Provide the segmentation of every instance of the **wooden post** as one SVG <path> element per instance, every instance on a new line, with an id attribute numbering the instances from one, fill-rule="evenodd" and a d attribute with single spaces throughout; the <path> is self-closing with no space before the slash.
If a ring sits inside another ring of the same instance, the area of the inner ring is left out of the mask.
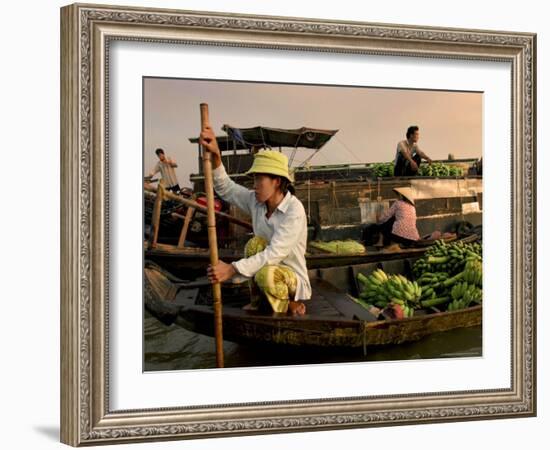
<path id="1" fill-rule="evenodd" d="M 190 222 L 195 211 L 195 209 L 191 207 L 188 207 L 186 213 L 182 230 L 179 239 L 177 247 L 180 248 L 184 248 L 187 234 Z"/>
<path id="2" fill-rule="evenodd" d="M 202 149 L 203 169 L 205 180 L 205 188 L 207 199 L 207 212 L 208 236 L 210 255 L 210 262 L 213 267 L 218 264 L 218 254 L 216 230 L 216 226 L 213 183 L 212 174 L 211 153 Z M 223 344 L 222 319 L 222 309 L 221 286 L 219 282 L 212 285 L 213 291 L 214 321 L 216 349 L 216 363 L 219 368 L 224 367 Z M 201 102 L 200 106 L 201 122 L 201 131 L 205 129 L 209 124 L 209 113 L 207 104 Z"/>
<path id="3" fill-rule="evenodd" d="M 195 209 L 195 211 L 199 211 L 207 213 L 207 208 L 196 202 L 192 200 L 187 199 L 181 196 L 165 190 L 163 196 L 163 200 L 172 200 L 181 204 L 185 206 L 191 207 Z M 230 222 L 234 223 L 243 227 L 251 231 L 253 230 L 252 224 L 250 223 L 227 214 L 220 211 L 215 211 L 215 216 L 226 219 Z M 156 193 L 158 191 L 153 187 L 149 187 L 145 186 L 144 188 L 146 192 Z M 186 217 L 176 213 L 172 213 L 173 216 L 182 218 Z"/>
<path id="4" fill-rule="evenodd" d="M 164 194 L 165 189 L 164 188 L 163 179 L 159 183 L 157 190 L 157 195 L 155 201 L 151 222 L 152 228 L 150 232 L 148 247 L 150 250 L 156 247 L 157 243 L 160 224 L 161 210 Z"/>
<path id="5" fill-rule="evenodd" d="M 376 218 L 376 222 L 378 223 L 383 212 L 383 207 L 381 193 L 381 181 L 380 177 L 378 177 L 377 182 L 377 193 L 376 208 L 376 212 L 375 216 Z M 382 234 L 379 235 L 382 236 Z M 380 239 L 382 239 L 381 236 Z"/>

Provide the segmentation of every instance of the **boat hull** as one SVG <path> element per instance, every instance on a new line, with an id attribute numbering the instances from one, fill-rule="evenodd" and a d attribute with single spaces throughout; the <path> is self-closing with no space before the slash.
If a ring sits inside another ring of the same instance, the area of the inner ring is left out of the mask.
<path id="1" fill-rule="evenodd" d="M 334 350 L 355 349 L 414 341 L 432 334 L 460 328 L 479 326 L 482 322 L 482 305 L 451 312 L 431 312 L 424 310 L 415 311 L 415 315 L 409 318 L 380 320 L 351 299 L 348 293 L 353 291 L 356 270 L 363 271 L 375 270 L 376 263 L 338 268 L 311 270 L 310 275 L 313 294 L 312 299 L 306 303 L 308 313 L 303 316 L 294 316 L 266 311 L 246 311 L 241 307 L 250 301 L 247 283 L 236 285 L 222 285 L 223 311 L 223 335 L 225 340 L 256 345 L 270 345 L 294 347 L 313 347 Z M 211 301 L 211 288 L 207 280 L 191 283 L 180 283 L 157 266 L 148 263 L 145 270 L 145 306 L 149 312 L 166 324 L 175 323 L 191 331 L 208 336 L 214 336 L 214 314 Z M 405 267 L 410 266 L 410 260 L 386 262 L 385 270 L 389 272 L 403 273 Z M 347 286 L 345 291 L 336 286 Z"/>
<path id="2" fill-rule="evenodd" d="M 360 349 L 369 346 L 396 344 L 415 341 L 432 334 L 459 328 L 479 326 L 482 319 L 482 306 L 476 306 L 460 311 L 437 313 L 397 320 L 385 320 L 370 322 L 355 320 L 331 320 L 306 316 L 298 318 L 278 317 L 246 317 L 235 311 L 226 311 L 223 315 L 223 334 L 225 340 L 246 344 L 264 344 L 294 347 L 315 347 L 335 350 L 346 349 Z M 214 336 L 212 312 L 209 307 L 182 309 L 176 320 L 177 324 L 197 333 Z"/>
<path id="3" fill-rule="evenodd" d="M 145 259 L 152 261 L 178 277 L 185 279 L 192 279 L 204 274 L 207 267 L 210 263 L 209 250 L 204 248 L 177 248 L 173 246 L 159 244 L 156 248 L 152 249 L 145 248 Z M 398 251 L 392 250 L 368 251 L 364 254 L 342 255 L 324 253 L 310 254 L 305 255 L 308 269 L 314 269 L 367 263 L 419 257 L 427 250 L 429 242 L 426 242 L 426 247 L 418 247 L 404 248 Z M 242 253 L 231 249 L 219 249 L 219 259 L 229 263 L 239 260 L 243 257 Z M 465 243 L 473 242 L 478 239 L 476 234 L 459 239 Z M 453 238 L 446 241 L 451 242 Z"/>

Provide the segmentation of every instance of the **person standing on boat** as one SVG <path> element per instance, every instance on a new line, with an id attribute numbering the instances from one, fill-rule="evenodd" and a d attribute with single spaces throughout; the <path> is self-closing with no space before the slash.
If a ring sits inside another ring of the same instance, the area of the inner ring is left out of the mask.
<path id="1" fill-rule="evenodd" d="M 410 245 L 420 239 L 416 224 L 416 211 L 413 191 L 410 187 L 393 188 L 393 190 L 398 194 L 398 198 L 387 211 L 382 214 L 378 220 L 378 224 L 371 228 L 369 232 L 379 232 L 379 240 L 374 246 L 382 246 L 391 243 L 402 244 L 406 246 Z"/>
<path id="2" fill-rule="evenodd" d="M 149 174 L 149 178 L 152 178 L 156 173 L 160 172 L 161 176 L 164 181 L 166 189 L 167 189 L 175 193 L 177 193 L 181 190 L 174 170 L 177 166 L 176 162 L 171 158 L 166 156 L 162 148 L 157 148 L 155 152 L 159 160 L 153 169 L 153 171 Z"/>
<path id="3" fill-rule="evenodd" d="M 246 257 L 230 264 L 221 261 L 215 266 L 208 266 L 208 276 L 211 282 L 223 282 L 239 274 L 253 279 L 259 289 L 264 293 L 274 312 L 304 315 L 307 308 L 303 302 L 311 299 L 311 287 L 307 271 L 305 256 L 307 240 L 307 220 L 305 210 L 301 202 L 293 195 L 292 178 L 289 173 L 287 157 L 281 152 L 269 150 L 262 150 L 255 154 L 253 165 L 247 173 L 254 176 L 254 190 L 250 190 L 234 182 L 227 174 L 222 162 L 218 145 L 214 133 L 209 126 L 200 135 L 200 143 L 205 151 L 212 152 L 213 179 L 214 189 L 223 200 L 233 204 L 251 216 L 254 235 L 245 248 Z M 244 309 L 258 309 L 258 303 L 253 296 L 251 304 Z"/>
<path id="4" fill-rule="evenodd" d="M 395 157 L 394 176 L 413 176 L 417 174 L 422 159 L 427 160 L 431 165 L 432 161 L 418 146 L 419 136 L 419 126 L 411 126 L 407 129 L 406 136 L 406 140 L 400 141 L 397 145 L 396 155 Z"/>

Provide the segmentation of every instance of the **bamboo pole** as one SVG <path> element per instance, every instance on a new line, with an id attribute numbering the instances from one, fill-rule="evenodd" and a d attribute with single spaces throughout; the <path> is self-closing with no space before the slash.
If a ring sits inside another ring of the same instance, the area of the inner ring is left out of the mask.
<path id="1" fill-rule="evenodd" d="M 195 209 L 191 207 L 188 207 L 186 213 L 184 220 L 184 222 L 177 246 L 179 248 L 184 248 L 185 244 L 185 242 L 188 230 L 191 219 L 195 211 Z"/>
<path id="2" fill-rule="evenodd" d="M 158 236 L 160 225 L 160 221 L 162 204 L 165 191 L 162 179 L 159 183 L 159 186 L 157 190 L 157 198 L 156 196 L 151 222 L 152 227 L 149 239 L 148 248 L 151 249 L 155 248 L 157 244 Z"/>
<path id="3" fill-rule="evenodd" d="M 210 262 L 213 267 L 218 264 L 218 255 L 214 201 L 214 195 L 212 173 L 211 153 L 202 149 L 203 169 L 205 180 L 205 187 L 207 199 L 207 212 L 208 236 L 210 255 Z M 213 294 L 214 318 L 216 350 L 216 364 L 218 368 L 224 367 L 223 344 L 222 317 L 222 309 L 221 286 L 220 282 L 212 284 Z M 201 132 L 209 125 L 209 115 L 208 106 L 205 102 L 200 104 L 201 126 Z"/>

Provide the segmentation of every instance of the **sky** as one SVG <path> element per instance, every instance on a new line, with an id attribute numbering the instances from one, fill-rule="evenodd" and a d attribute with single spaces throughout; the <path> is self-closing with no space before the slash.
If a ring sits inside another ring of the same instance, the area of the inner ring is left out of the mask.
<path id="1" fill-rule="evenodd" d="M 192 186 L 188 175 L 198 172 L 198 146 L 189 142 L 189 137 L 197 137 L 200 131 L 200 103 L 209 103 L 211 125 L 218 135 L 226 135 L 220 128 L 225 124 L 245 128 L 261 125 L 276 128 L 299 128 L 303 126 L 314 128 L 340 130 L 309 163 L 319 165 L 349 163 L 386 162 L 394 160 L 397 143 L 403 140 L 408 126 L 417 125 L 420 129 L 419 147 L 432 159 L 445 159 L 450 152 L 457 158 L 478 158 L 482 156 L 482 93 L 380 88 L 282 84 L 247 82 L 150 78 L 144 78 L 144 175 L 149 174 L 157 160 L 154 150 L 159 147 L 178 164 L 176 171 L 180 186 Z M 312 153 L 308 150 L 297 152 L 293 165 L 297 165 Z M 293 149 L 284 150 L 288 156 Z"/>

